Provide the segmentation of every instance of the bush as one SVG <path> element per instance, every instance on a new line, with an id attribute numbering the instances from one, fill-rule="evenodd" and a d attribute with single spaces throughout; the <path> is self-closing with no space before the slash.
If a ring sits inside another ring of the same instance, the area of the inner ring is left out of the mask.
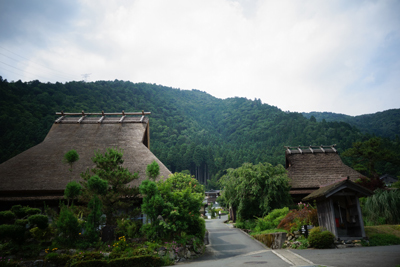
<path id="1" fill-rule="evenodd" d="M 74 245 L 79 236 L 80 232 L 80 228 L 78 220 L 74 215 L 72 211 L 67 208 L 68 207 L 63 206 L 61 209 L 59 217 L 57 221 L 57 226 L 58 230 L 61 235 L 58 236 L 57 240 L 60 244 L 70 246 Z"/>
<path id="2" fill-rule="evenodd" d="M 44 229 L 38 228 L 40 227 L 35 227 L 30 230 L 30 232 L 34 238 L 38 241 L 42 242 L 50 239 L 54 234 L 54 230 L 50 227 L 48 227 Z"/>
<path id="3" fill-rule="evenodd" d="M 237 228 L 244 229 L 248 229 L 248 230 L 252 229 L 256 226 L 256 222 L 253 220 L 248 220 L 244 221 L 238 221 L 235 223 L 235 227 Z"/>
<path id="4" fill-rule="evenodd" d="M 13 207 L 12 205 L 11 211 L 18 217 L 16 218 L 20 218 L 20 219 L 25 217 L 28 215 L 33 215 L 41 213 L 41 210 L 37 208 L 31 208 L 27 206 L 25 207 L 20 206 L 22 205 L 14 205 Z"/>
<path id="5" fill-rule="evenodd" d="M 10 225 L 2 224 L 4 225 L 0 225 L 0 240 L 9 239 L 10 239 L 13 241 L 20 242 L 24 240 L 25 232 L 25 227 L 17 225 Z"/>
<path id="6" fill-rule="evenodd" d="M 310 207 L 305 207 L 298 210 L 292 210 L 284 217 L 280 223 L 279 222 L 278 228 L 287 230 L 288 232 L 292 232 L 300 229 L 302 225 L 306 225 L 309 224 L 314 225 L 318 225 L 317 212 L 318 211 L 314 208 Z"/>
<path id="7" fill-rule="evenodd" d="M 137 256 L 126 258 L 113 259 L 108 262 L 105 260 L 93 260 L 77 262 L 73 264 L 71 264 L 71 267 L 73 266 L 80 267 L 100 267 L 104 266 L 113 267 L 139 267 L 162 266 L 163 262 L 160 258 L 154 256 L 150 256 L 146 255 L 147 256 Z"/>
<path id="8" fill-rule="evenodd" d="M 28 220 L 31 226 L 35 225 L 41 229 L 43 230 L 47 228 L 48 226 L 48 217 L 45 215 L 36 214 L 29 217 Z"/>
<path id="9" fill-rule="evenodd" d="M 335 236 L 330 232 L 326 230 L 321 230 L 321 228 L 320 227 L 316 227 L 312 229 L 311 229 L 308 240 L 311 247 L 323 249 L 326 248 L 331 248 L 334 243 L 334 240 Z"/>
<path id="10" fill-rule="evenodd" d="M 376 190 L 374 195 L 366 199 L 363 208 L 363 212 L 365 215 L 365 220 L 369 222 L 368 224 L 372 225 L 389 224 L 400 224 L 400 190 L 389 190 L 391 191 Z"/>
<path id="11" fill-rule="evenodd" d="M 56 266 L 66 266 L 67 262 L 71 260 L 72 257 L 70 255 L 64 254 L 59 254 L 55 252 L 51 252 L 46 255 L 45 258 L 46 263 L 50 263 L 55 265 Z M 50 264 L 46 264 L 47 267 Z"/>
<path id="12" fill-rule="evenodd" d="M 396 245 L 400 245 L 400 238 L 396 236 L 389 234 L 374 234 L 373 236 L 369 237 L 369 241 L 368 243 L 364 241 L 363 240 L 363 245 L 366 246 L 377 246 Z"/>
<path id="13" fill-rule="evenodd" d="M 18 219 L 16 220 L 15 220 L 14 224 L 17 225 L 21 226 L 26 227 L 26 226 L 28 223 L 28 219 Z"/>
<path id="14" fill-rule="evenodd" d="M 289 207 L 285 207 L 281 209 L 275 209 L 268 214 L 268 215 L 263 218 L 257 218 L 256 223 L 256 225 L 254 229 L 255 232 L 259 232 L 270 229 L 275 229 L 286 215 L 287 215 L 289 211 Z"/>
<path id="15" fill-rule="evenodd" d="M 13 222 L 15 218 L 15 214 L 11 211 L 1 211 L 0 214 L 0 224 L 9 224 Z"/>
<path id="16" fill-rule="evenodd" d="M 142 225 L 141 221 L 133 221 L 125 219 L 121 219 L 116 221 L 118 226 L 116 230 L 116 236 L 122 236 L 124 235 L 130 238 L 133 238 L 138 236 L 140 232 L 140 229 Z"/>

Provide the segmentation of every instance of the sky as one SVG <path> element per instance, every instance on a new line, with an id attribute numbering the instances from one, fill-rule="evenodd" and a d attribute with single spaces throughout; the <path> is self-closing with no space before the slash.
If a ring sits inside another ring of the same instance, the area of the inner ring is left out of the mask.
<path id="1" fill-rule="evenodd" d="M 9 81 L 30 81 L 53 82 L 112 80 L 153 83 L 185 90 L 198 89 L 219 98 L 242 97 L 257 99 L 286 111 L 299 112 L 324 111 L 353 115 L 368 114 L 400 107 L 400 0 L 381 1 L 335 0 L 330 1 L 310 0 L 275 1 L 237 0 L 61 0 L 54 1 L 38 0 L 0 0 L 0 76 Z"/>

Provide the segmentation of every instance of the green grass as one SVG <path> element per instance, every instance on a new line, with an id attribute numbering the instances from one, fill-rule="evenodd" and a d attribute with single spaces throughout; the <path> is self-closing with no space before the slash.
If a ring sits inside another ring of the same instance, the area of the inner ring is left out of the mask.
<path id="1" fill-rule="evenodd" d="M 366 226 L 365 229 L 366 234 L 369 238 L 369 242 L 363 242 L 364 247 L 365 246 L 376 246 L 395 245 L 399 245 L 400 243 L 400 225 L 380 225 L 376 226 Z"/>

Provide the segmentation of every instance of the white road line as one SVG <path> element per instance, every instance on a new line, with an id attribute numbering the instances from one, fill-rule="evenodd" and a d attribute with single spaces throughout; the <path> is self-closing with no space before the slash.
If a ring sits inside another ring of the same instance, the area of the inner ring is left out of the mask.
<path id="1" fill-rule="evenodd" d="M 293 266 L 293 263 L 287 259 L 286 258 L 275 251 L 273 250 L 271 250 L 272 252 L 284 261 Z"/>
<path id="2" fill-rule="evenodd" d="M 295 253 L 290 250 L 286 250 L 296 256 L 312 265 L 314 265 L 314 263 L 307 259 Z"/>

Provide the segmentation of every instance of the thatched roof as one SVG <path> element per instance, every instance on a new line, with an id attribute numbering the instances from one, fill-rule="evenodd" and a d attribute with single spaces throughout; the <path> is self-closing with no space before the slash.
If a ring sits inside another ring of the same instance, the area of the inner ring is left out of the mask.
<path id="1" fill-rule="evenodd" d="M 291 194 L 309 193 L 314 190 L 318 189 L 322 185 L 331 183 L 343 178 L 349 177 L 353 181 L 364 176 L 343 163 L 334 146 L 310 146 L 308 147 L 286 147 L 286 168 L 288 172 L 288 176 L 291 181 Z"/>
<path id="2" fill-rule="evenodd" d="M 146 167 L 154 160 L 160 165 L 160 175 L 157 179 L 166 178 L 172 173 L 157 158 L 149 149 L 149 119 L 145 117 L 127 117 L 120 123 L 121 117 L 106 116 L 100 124 L 99 117 L 85 117 L 79 124 L 76 117 L 67 117 L 55 122 L 43 142 L 10 159 L 0 165 L 0 201 L 36 197 L 45 199 L 51 196 L 61 196 L 66 185 L 71 179 L 80 180 L 80 173 L 95 167 L 91 159 L 96 151 L 103 153 L 109 148 L 116 148 L 123 151 L 124 167 L 128 168 L 132 173 L 139 172 L 139 178 L 129 184 L 137 187 L 146 176 Z M 73 166 L 73 172 L 69 171 L 69 165 L 62 163 L 64 154 L 74 148 L 81 158 Z"/>
<path id="3" fill-rule="evenodd" d="M 328 185 L 324 186 L 323 186 L 319 189 L 315 191 L 303 199 L 303 201 L 309 201 L 320 198 L 327 198 L 331 196 L 340 191 L 344 190 L 348 191 L 352 191 L 356 193 L 357 197 L 362 197 L 369 196 L 373 194 L 373 192 L 368 189 L 361 186 L 351 181 L 347 178 L 345 178 L 338 181 Z"/>

